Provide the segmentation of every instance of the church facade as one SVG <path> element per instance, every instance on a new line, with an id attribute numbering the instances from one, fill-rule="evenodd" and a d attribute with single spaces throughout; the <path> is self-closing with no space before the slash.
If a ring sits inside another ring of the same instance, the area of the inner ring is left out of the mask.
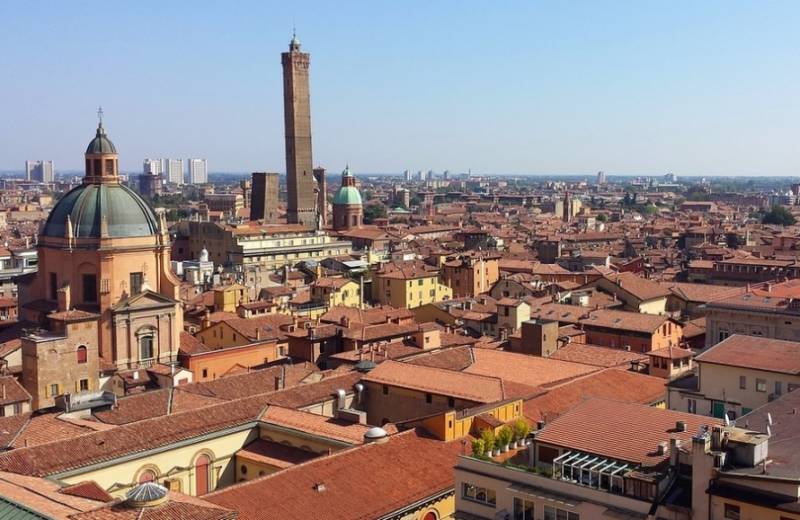
<path id="1" fill-rule="evenodd" d="M 176 362 L 182 325 L 182 309 L 178 299 L 180 282 L 170 269 L 170 246 L 166 223 L 139 195 L 120 182 L 117 150 L 106 134 L 101 122 L 85 153 L 85 176 L 82 184 L 66 194 L 54 207 L 41 231 L 38 246 L 39 270 L 35 276 L 20 285 L 20 319 L 35 325 L 22 336 L 24 385 L 34 399 L 34 409 L 52 406 L 58 398 L 68 394 L 101 390 L 101 372 L 110 373 Z"/>

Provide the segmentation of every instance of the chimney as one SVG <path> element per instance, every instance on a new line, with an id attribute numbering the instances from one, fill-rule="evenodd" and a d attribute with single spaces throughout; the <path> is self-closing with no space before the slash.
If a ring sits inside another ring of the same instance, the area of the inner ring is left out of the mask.
<path id="1" fill-rule="evenodd" d="M 682 420 L 680 420 L 676 422 L 676 431 L 681 432 L 685 432 L 687 429 L 687 425 L 686 421 Z"/>
<path id="2" fill-rule="evenodd" d="M 660 442 L 657 447 L 656 453 L 661 456 L 666 455 L 668 451 L 668 444 L 665 442 Z"/>
<path id="3" fill-rule="evenodd" d="M 69 285 L 64 285 L 57 291 L 57 295 L 58 305 L 57 310 L 60 312 L 64 312 L 69 310 L 71 305 L 71 294 Z"/>
<path id="4" fill-rule="evenodd" d="M 679 463 L 679 449 L 681 445 L 680 439 L 675 438 L 671 438 L 669 446 L 670 466 L 677 467 Z"/>

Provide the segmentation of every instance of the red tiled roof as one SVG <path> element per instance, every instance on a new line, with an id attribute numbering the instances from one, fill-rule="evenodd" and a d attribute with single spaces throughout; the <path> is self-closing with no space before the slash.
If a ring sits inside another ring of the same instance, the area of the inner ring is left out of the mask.
<path id="1" fill-rule="evenodd" d="M 236 454 L 237 459 L 243 459 L 270 465 L 277 468 L 284 469 L 300 463 L 306 462 L 319 456 L 317 453 L 263 439 L 257 439 L 240 450 Z"/>
<path id="2" fill-rule="evenodd" d="M 548 444 L 645 466 L 656 466 L 668 458 L 670 454 L 660 455 L 656 452 L 660 442 L 669 442 L 669 438 L 677 438 L 683 442 L 691 442 L 691 438 L 701 427 L 721 424 L 720 419 L 651 407 L 641 404 L 594 398 L 586 400 L 552 422 L 537 434 L 537 442 Z M 680 432 L 675 428 L 678 421 L 686 421 L 686 431 Z"/>
<path id="3" fill-rule="evenodd" d="M 486 349 L 473 349 L 474 362 L 463 371 L 467 373 L 496 377 L 506 381 L 526 385 L 530 387 L 546 386 L 587 374 L 598 370 L 597 367 L 576 363 L 503 351 Z"/>
<path id="4" fill-rule="evenodd" d="M 372 443 L 313 460 L 253 481 L 236 485 L 205 496 L 208 501 L 239 512 L 239 520 L 264 520 L 278 518 L 285 520 L 317 518 L 323 517 L 327 520 L 373 520 L 423 500 L 453 487 L 453 467 L 459 454 L 465 449 L 460 440 L 445 443 L 426 437 L 421 433 L 413 430 L 393 436 L 386 443 Z"/>
<path id="5" fill-rule="evenodd" d="M 702 362 L 796 375 L 800 374 L 800 343 L 775 339 L 740 335 L 733 335 L 720 342 L 698 356 L 695 360 Z"/>
<path id="6" fill-rule="evenodd" d="M 532 421 L 544 420 L 548 422 L 565 413 L 588 398 L 601 398 L 650 405 L 663 400 L 666 396 L 665 379 L 618 369 L 607 369 L 551 387 L 545 394 L 526 401 L 523 407 L 525 416 Z"/>
<path id="7" fill-rule="evenodd" d="M 108 502 L 113 500 L 113 497 L 95 481 L 84 481 L 61 488 L 59 492 L 74 496 L 81 497 L 102 502 Z"/>
<path id="8" fill-rule="evenodd" d="M 550 356 L 550 359 L 580 363 L 608 368 L 609 367 L 624 366 L 628 365 L 632 362 L 646 362 L 648 358 L 645 355 L 620 349 L 616 349 L 594 345 L 575 343 L 570 343 L 559 349 Z"/>
<path id="9" fill-rule="evenodd" d="M 500 401 L 505 398 L 501 380 L 495 377 L 490 377 L 422 366 L 388 360 L 380 364 L 362 378 L 366 381 L 400 387 L 441 395 L 457 397 L 479 403 L 487 403 Z"/>
<path id="10" fill-rule="evenodd" d="M 30 395 L 14 376 L 0 376 L 0 387 L 2 387 L 2 391 L 0 394 L 0 406 L 21 402 L 31 402 L 31 397 Z"/>
<path id="11" fill-rule="evenodd" d="M 71 520 L 235 520 L 239 516 L 233 511 L 224 509 L 210 504 L 205 504 L 201 499 L 194 499 L 190 501 L 178 501 L 174 498 L 178 495 L 170 492 L 170 499 L 166 502 L 156 506 L 141 508 L 133 508 L 121 501 L 100 508 L 95 510 L 77 514 L 70 516 Z"/>
<path id="12" fill-rule="evenodd" d="M 344 421 L 312 413 L 295 410 L 278 406 L 270 405 L 261 416 L 260 420 L 265 423 L 272 424 L 326 438 L 353 444 L 362 444 L 364 435 L 370 427 L 356 423 Z"/>
<path id="13" fill-rule="evenodd" d="M 142 452 L 186 439 L 255 421 L 260 415 L 266 404 L 265 396 L 256 396 L 162 417 L 151 418 L 105 431 L 99 431 L 76 437 L 30 448 L 22 448 L 0 455 L 0 470 L 36 476 L 47 476 L 93 464 L 110 461 L 124 455 Z"/>

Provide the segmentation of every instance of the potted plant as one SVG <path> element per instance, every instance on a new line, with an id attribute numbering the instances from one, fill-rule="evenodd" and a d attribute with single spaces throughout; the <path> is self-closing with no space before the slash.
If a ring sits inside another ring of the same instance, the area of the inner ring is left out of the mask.
<path id="1" fill-rule="evenodd" d="M 517 447 L 520 448 L 524 446 L 526 438 L 530 430 L 529 426 L 526 421 L 522 419 L 518 419 L 513 425 L 513 429 Z"/>
<path id="2" fill-rule="evenodd" d="M 513 431 L 509 426 L 505 425 L 501 427 L 497 435 L 497 440 L 502 450 L 502 452 L 506 452 L 511 441 L 513 436 Z"/>
<path id="3" fill-rule="evenodd" d="M 480 438 L 484 444 L 484 449 L 487 456 L 493 456 L 493 451 L 495 448 L 495 437 L 494 432 L 490 429 L 484 429 L 481 433 Z"/>
<path id="4" fill-rule="evenodd" d="M 471 444 L 472 450 L 473 455 L 479 458 L 483 458 L 485 455 L 485 444 L 483 440 L 479 438 L 480 439 L 474 439 Z"/>

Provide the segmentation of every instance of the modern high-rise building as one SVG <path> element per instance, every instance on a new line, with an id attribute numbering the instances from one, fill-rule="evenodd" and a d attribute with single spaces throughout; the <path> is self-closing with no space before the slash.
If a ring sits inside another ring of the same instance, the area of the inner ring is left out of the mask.
<path id="1" fill-rule="evenodd" d="M 404 175 L 405 181 L 407 181 L 408 182 L 412 180 L 412 174 L 410 170 L 406 170 L 404 171 Z"/>
<path id="2" fill-rule="evenodd" d="M 173 184 L 182 185 L 185 183 L 184 172 L 184 163 L 182 159 L 163 159 L 162 174 L 168 182 Z"/>
<path id="3" fill-rule="evenodd" d="M 208 174 L 207 159 L 187 159 L 188 167 L 188 182 L 191 184 L 204 184 L 208 183 Z"/>
<path id="4" fill-rule="evenodd" d="M 285 141 L 288 204 L 287 205 L 287 217 L 289 223 L 298 223 L 310 228 L 317 227 L 316 206 L 317 198 L 313 173 L 310 109 L 309 74 L 310 55 L 300 51 L 300 42 L 294 35 L 289 45 L 289 51 L 282 53 L 284 91 Z"/>
<path id="5" fill-rule="evenodd" d="M 259 220 L 265 223 L 276 223 L 278 216 L 279 180 L 279 174 L 268 172 L 252 172 L 252 190 L 250 198 L 250 220 Z"/>
<path id="6" fill-rule="evenodd" d="M 143 175 L 161 175 L 163 172 L 163 159 L 145 159 L 143 162 Z"/>
<path id="7" fill-rule="evenodd" d="M 54 182 L 54 177 L 55 173 L 53 161 L 26 161 L 26 179 L 30 181 L 35 181 L 45 183 L 50 183 Z"/>
<path id="8" fill-rule="evenodd" d="M 597 174 L 597 184 L 600 185 L 605 185 L 607 181 L 605 172 L 600 170 Z"/>

